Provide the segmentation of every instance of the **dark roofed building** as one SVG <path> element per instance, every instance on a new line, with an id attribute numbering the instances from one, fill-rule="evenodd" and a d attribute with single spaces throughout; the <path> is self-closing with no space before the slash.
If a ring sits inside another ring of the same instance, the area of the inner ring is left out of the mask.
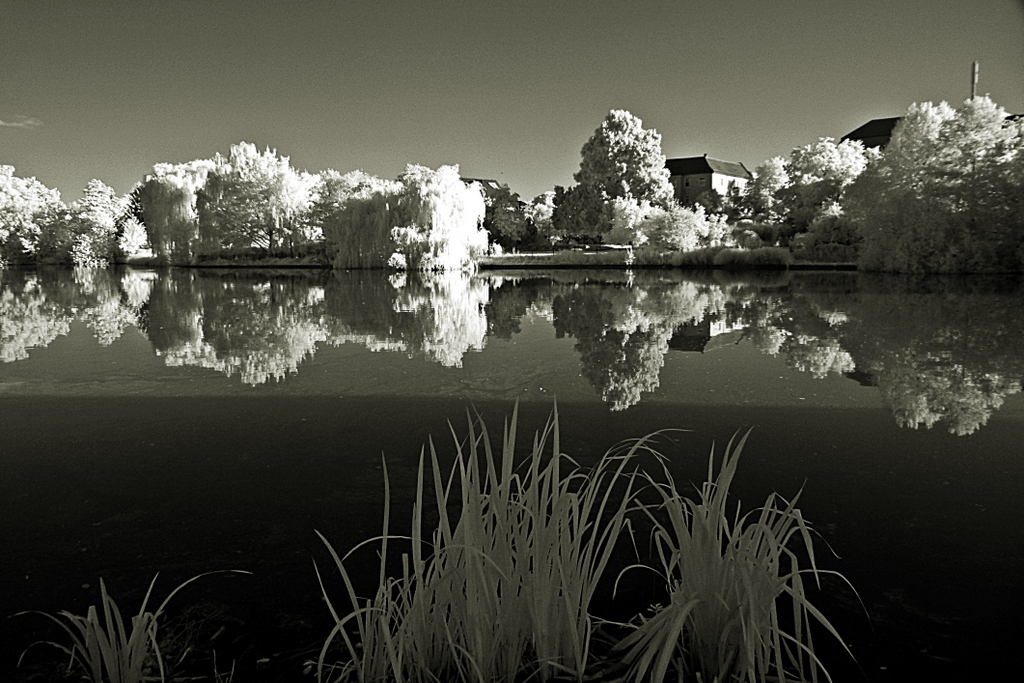
<path id="1" fill-rule="evenodd" d="M 674 330 L 668 344 L 669 349 L 686 352 L 696 352 L 703 353 L 706 346 L 711 337 L 711 324 L 710 317 L 706 317 L 701 322 L 680 325 Z"/>
<path id="2" fill-rule="evenodd" d="M 467 178 L 463 177 L 462 179 L 465 184 L 470 185 L 474 183 L 479 183 L 482 187 L 485 193 L 501 191 L 501 185 L 497 180 L 476 178 Z"/>
<path id="3" fill-rule="evenodd" d="M 693 204 L 701 193 L 713 189 L 724 197 L 733 187 L 740 191 L 754 178 L 749 170 L 740 162 L 721 161 L 704 155 L 697 157 L 676 158 L 666 160 L 666 166 L 669 170 L 675 198 L 685 205 Z"/>
<path id="4" fill-rule="evenodd" d="M 901 117 L 890 117 L 871 120 L 853 131 L 843 136 L 840 142 L 848 140 L 861 142 L 865 148 L 884 148 L 891 139 L 892 132 Z"/>
<path id="5" fill-rule="evenodd" d="M 861 142 L 865 148 L 875 148 L 884 149 L 891 139 L 893 130 L 902 117 L 891 117 L 871 120 L 858 128 L 842 137 L 841 141 L 851 140 Z M 1022 114 L 1009 114 L 1005 117 L 1007 122 L 1014 121 L 1024 117 Z"/>

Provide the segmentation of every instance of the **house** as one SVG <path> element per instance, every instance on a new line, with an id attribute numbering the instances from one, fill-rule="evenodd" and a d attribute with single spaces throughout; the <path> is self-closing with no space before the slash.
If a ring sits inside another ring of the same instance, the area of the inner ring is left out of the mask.
<path id="1" fill-rule="evenodd" d="M 670 350 L 701 353 L 725 345 L 731 345 L 737 343 L 740 334 L 744 328 L 742 324 L 735 322 L 730 323 L 723 317 L 708 315 L 699 322 L 684 323 L 675 328 L 668 344 Z M 720 344 L 713 344 L 712 340 L 716 337 L 720 338 Z M 708 348 L 711 343 L 713 348 Z"/>
<path id="2" fill-rule="evenodd" d="M 861 142 L 865 148 L 875 148 L 884 149 L 890 140 L 895 127 L 902 117 L 891 117 L 887 118 L 873 119 L 842 137 L 841 141 L 851 140 Z M 1009 114 L 1006 118 L 1007 123 L 1024 117 L 1020 114 Z"/>
<path id="3" fill-rule="evenodd" d="M 731 162 L 710 158 L 706 154 L 702 156 L 671 159 L 666 160 L 666 166 L 669 170 L 675 198 L 684 205 L 694 204 L 700 194 L 713 189 L 723 197 L 733 190 L 740 191 L 754 178 L 749 170 L 740 162 Z"/>
<path id="4" fill-rule="evenodd" d="M 874 119 L 866 123 L 842 137 L 840 142 L 849 140 L 861 142 L 865 148 L 878 148 L 883 149 L 890 141 L 893 130 L 902 117 L 890 117 L 886 118 Z"/>
<path id="5" fill-rule="evenodd" d="M 493 179 L 471 178 L 467 178 L 463 177 L 462 180 L 466 185 L 471 185 L 474 183 L 479 183 L 486 197 L 491 198 L 496 197 L 501 195 L 503 191 L 502 184 Z"/>

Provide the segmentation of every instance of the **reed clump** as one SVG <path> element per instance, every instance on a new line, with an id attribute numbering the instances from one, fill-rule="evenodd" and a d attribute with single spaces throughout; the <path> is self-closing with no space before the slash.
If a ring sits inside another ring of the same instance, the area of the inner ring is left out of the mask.
<path id="1" fill-rule="evenodd" d="M 521 466 L 515 467 L 517 409 L 505 425 L 499 453 L 492 451 L 487 430 L 480 417 L 469 420 L 469 437 L 457 443 L 455 463 L 447 479 L 442 479 L 433 442 L 428 445 L 439 524 L 429 535 L 423 533 L 426 452 L 421 452 L 417 490 L 412 517 L 411 550 L 402 555 L 400 578 L 388 577 L 385 566 L 389 545 L 399 538 L 390 534 L 390 511 L 385 511 L 383 535 L 362 543 L 342 558 L 321 534 L 346 588 L 350 612 L 336 610 L 317 568 L 324 596 L 335 623 L 318 656 L 319 681 L 466 681 L 583 680 L 595 659 L 590 646 L 597 620 L 590 612 L 594 592 L 623 533 L 632 536 L 634 520 L 652 524 L 655 569 L 664 578 L 670 601 L 650 618 L 617 625 L 625 637 L 610 650 L 634 680 L 664 681 L 670 668 L 705 681 L 815 680 L 824 668 L 815 656 L 808 623 L 816 619 L 836 638 L 835 628 L 808 601 L 802 585 L 805 573 L 817 574 L 809 528 L 794 503 L 771 496 L 757 514 L 726 516 L 726 498 L 746 436 L 733 448 L 731 441 L 717 475 L 713 450 L 705 483 L 696 502 L 680 495 L 663 459 L 650 446 L 656 433 L 609 450 L 592 470 L 585 471 L 560 451 L 557 407 Z M 378 590 L 371 599 L 359 598 L 346 565 L 359 547 L 380 541 Z M 660 479 L 640 471 L 639 455 L 652 454 L 663 465 Z M 787 634 L 777 618 L 780 600 L 791 603 L 795 627 Z M 806 569 L 790 545 L 799 539 L 810 562 Z M 390 504 L 390 486 L 384 465 L 385 497 Z M 622 582 L 637 563 L 622 571 L 614 584 Z M 452 507 L 460 509 L 457 520 L 448 519 Z"/>
<path id="2" fill-rule="evenodd" d="M 85 616 L 76 615 L 64 610 L 55 615 L 42 612 L 23 612 L 13 616 L 35 613 L 43 615 L 58 625 L 71 639 L 71 647 L 50 641 L 38 643 L 50 645 L 69 655 L 69 672 L 77 666 L 81 669 L 83 679 L 96 683 L 140 683 L 144 681 L 165 680 L 165 668 L 157 637 L 159 620 L 170 600 L 183 588 L 199 578 L 216 572 L 208 572 L 189 579 L 178 585 L 153 612 L 146 609 L 158 576 L 154 576 L 136 615 L 132 616 L 128 625 L 112 597 L 107 592 L 104 581 L 100 578 L 100 610 L 94 605 L 89 607 Z M 227 570 L 234 573 L 250 573 L 240 570 Z"/>
<path id="3" fill-rule="evenodd" d="M 531 675 L 545 681 L 560 673 L 581 679 L 588 659 L 594 622 L 588 607 L 620 534 L 629 529 L 627 513 L 633 494 L 634 474 L 627 469 L 640 444 L 608 454 L 587 474 L 560 451 L 557 412 L 535 439 L 523 469 L 514 469 L 517 414 L 504 427 L 500 456 L 492 451 L 486 426 L 478 419 L 469 421 L 469 438 L 458 443 L 454 467 L 446 482 L 442 481 L 434 444 L 429 445 L 439 526 L 427 539 L 421 532 L 424 507 L 424 458 L 421 454 L 417 495 L 413 511 L 412 554 L 403 555 L 401 579 L 385 578 L 383 562 L 389 540 L 389 513 L 385 515 L 381 546 L 380 587 L 372 600 L 358 599 L 342 559 L 324 539 L 347 588 L 353 611 L 342 618 L 324 594 L 337 623 L 320 653 L 320 680 L 411 680 L 512 681 Z M 324 670 L 328 650 L 338 638 L 350 660 L 337 671 Z M 453 502 L 462 510 L 453 525 L 447 515 Z M 356 647 L 346 628 L 353 623 L 362 647 Z M 385 470 L 385 497 L 390 496 Z"/>
<path id="4" fill-rule="evenodd" d="M 822 571 L 817 569 L 809 527 L 796 506 L 799 493 L 789 503 L 773 493 L 761 508 L 741 516 L 738 503 L 731 519 L 725 504 L 747 434 L 734 446 L 730 440 L 716 474 L 714 448 L 709 458 L 707 478 L 694 501 L 681 495 L 666 467 L 661 482 L 649 479 L 661 502 L 641 508 L 653 523 L 652 535 L 660 573 L 666 583 L 669 599 L 651 618 L 639 620 L 634 632 L 615 645 L 630 666 L 630 679 L 662 683 L 672 668 L 680 675 L 699 674 L 701 681 L 718 681 L 817 680 L 819 673 L 829 676 L 815 654 L 810 626 L 814 619 L 842 643 L 835 629 L 807 598 L 802 579 L 807 573 L 817 580 Z M 784 596 L 792 608 L 792 629 L 788 633 L 779 622 L 779 602 Z M 801 556 L 807 557 L 807 568 L 801 568 Z M 796 540 L 800 553 L 791 548 Z"/>

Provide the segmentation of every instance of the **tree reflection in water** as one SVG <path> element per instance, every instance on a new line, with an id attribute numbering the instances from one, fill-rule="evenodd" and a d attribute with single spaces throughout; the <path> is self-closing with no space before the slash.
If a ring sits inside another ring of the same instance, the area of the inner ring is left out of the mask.
<path id="1" fill-rule="evenodd" d="M 244 383 L 254 385 L 283 380 L 288 374 L 296 373 L 301 362 L 314 355 L 316 343 L 325 340 L 327 335 L 321 323 L 324 290 L 315 277 L 243 272 L 226 274 L 188 271 L 163 279 L 151 297 L 148 309 L 150 339 L 168 366 L 194 366 L 216 370 L 230 377 L 237 373 Z"/>
<path id="2" fill-rule="evenodd" d="M 479 351 L 484 348 L 487 329 L 486 307 L 489 299 L 489 287 L 485 281 L 458 272 L 428 273 L 411 272 L 385 278 L 375 271 L 334 272 L 328 289 L 329 341 L 334 344 L 358 342 L 372 351 L 402 351 L 410 357 L 422 355 L 446 367 L 462 367 L 463 356 L 470 351 Z"/>
<path id="3" fill-rule="evenodd" d="M 108 346 L 118 339 L 129 326 L 139 326 L 140 316 L 155 278 L 155 274 L 129 271 L 117 276 L 114 271 L 93 269 L 75 268 L 73 272 L 78 291 L 85 293 L 92 302 L 81 310 L 80 317 L 92 331 L 100 345 Z"/>
<path id="4" fill-rule="evenodd" d="M 27 359 L 29 349 L 46 347 L 59 336 L 68 334 L 74 315 L 63 305 L 49 298 L 42 285 L 40 275 L 0 269 L 0 358 L 0 362 L 6 363 Z"/>
<path id="5" fill-rule="evenodd" d="M 414 273 L 402 276 L 395 304 L 399 312 L 411 312 L 422 325 L 419 351 L 445 367 L 462 367 L 463 356 L 470 351 L 479 351 L 484 348 L 487 326 L 487 322 L 484 310 L 489 298 L 489 287 L 483 280 L 472 278 L 466 273 L 446 271 L 437 273 Z M 415 286 L 408 280 L 420 278 L 419 286 Z"/>
<path id="6" fill-rule="evenodd" d="M 648 276 L 641 279 L 630 278 L 622 282 L 593 284 L 586 287 L 566 286 L 555 294 L 552 304 L 555 330 L 558 337 L 571 336 L 577 340 L 575 348 L 580 353 L 583 373 L 613 410 L 624 410 L 637 403 L 643 394 L 658 388 L 660 371 L 673 334 L 682 325 L 700 323 L 707 316 L 715 316 L 724 309 L 725 292 L 719 287 L 655 276 Z"/>
<path id="7" fill-rule="evenodd" d="M 755 345 L 767 354 L 785 353 L 788 365 L 823 379 L 828 373 L 841 373 L 878 388 L 900 426 L 914 428 L 943 423 L 952 434 L 965 435 L 975 432 L 1001 406 L 1006 396 L 1021 391 L 1020 377 L 1024 376 L 1024 348 L 1018 343 L 1024 333 L 1024 292 L 1018 282 L 947 277 L 909 279 L 878 275 L 834 274 L 801 277 L 792 288 L 766 294 L 740 311 Z"/>
<path id="8" fill-rule="evenodd" d="M 44 347 L 68 332 L 74 320 L 84 322 L 101 345 L 110 345 L 132 325 L 140 330 L 168 365 L 207 367 L 253 385 L 285 379 L 316 353 L 318 344 L 358 343 L 373 351 L 391 351 L 424 358 L 450 368 L 461 367 L 466 353 L 483 350 L 488 336 L 513 341 L 525 316 L 536 313 L 551 319 L 556 337 L 574 339 L 584 376 L 613 410 L 625 410 L 658 388 L 665 357 L 676 334 L 698 342 L 711 329 L 736 330 L 761 353 L 783 357 L 789 367 L 820 379 L 842 375 L 876 388 L 901 427 L 943 425 L 956 435 L 973 434 L 1010 395 L 1020 392 L 1024 366 L 1024 289 L 1019 282 L 945 277 L 913 279 L 851 273 L 787 274 L 768 279 L 666 271 L 638 272 L 538 272 L 470 277 L 458 274 L 386 276 L 380 272 L 170 270 L 166 271 L 37 269 L 0 271 L 0 362 L 24 361 L 31 349 Z"/>
<path id="9" fill-rule="evenodd" d="M 864 275 L 860 280 L 859 306 L 852 309 L 844 340 L 853 354 L 859 368 L 871 374 L 900 426 L 929 428 L 942 421 L 951 433 L 965 435 L 975 432 L 1001 406 L 1006 396 L 1020 392 L 1024 366 L 1024 292 L 1019 283 L 988 279 L 946 278 L 895 279 Z M 898 281 L 900 296 L 888 294 Z"/>

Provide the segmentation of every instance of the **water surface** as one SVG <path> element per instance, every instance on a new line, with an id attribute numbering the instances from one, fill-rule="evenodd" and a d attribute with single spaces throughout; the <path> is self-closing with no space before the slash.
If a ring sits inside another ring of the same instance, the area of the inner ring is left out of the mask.
<path id="1" fill-rule="evenodd" d="M 310 558 L 328 562 L 314 528 L 344 549 L 379 531 L 383 503 L 381 458 L 386 456 L 398 520 L 408 517 L 420 447 L 431 437 L 450 456 L 449 422 L 464 436 L 467 410 L 479 411 L 495 431 L 518 400 L 525 432 L 541 428 L 557 398 L 565 451 L 586 465 L 618 441 L 668 427 L 693 430 L 661 438 L 677 478 L 700 481 L 711 445 L 753 426 L 733 492 L 748 510 L 774 490 L 791 497 L 802 487 L 801 507 L 821 536 L 821 564 L 841 571 L 859 591 L 867 616 L 850 591 L 830 580 L 819 598 L 857 655 L 860 669 L 826 648 L 838 680 L 903 680 L 910 671 L 961 681 L 1011 661 L 1022 630 L 1024 537 L 1021 527 L 1024 346 L 1024 291 L 1017 281 L 937 278 L 912 280 L 852 273 L 785 273 L 744 277 L 664 271 L 513 271 L 468 277 L 252 270 L 82 271 L 40 269 L 0 271 L 0 594 L 8 613 L 26 609 L 83 611 L 96 600 L 97 577 L 133 607 L 157 570 L 166 589 L 202 570 L 237 567 L 254 571 L 253 577 L 205 579 L 185 601 L 220 600 L 268 642 L 316 643 L 327 620 Z M 32 639 L 55 636 L 41 622 L 3 620 L 2 672 Z M 275 648 L 261 641 L 252 645 L 253 660 Z M 611 612 L 636 607 L 604 601 Z"/>

